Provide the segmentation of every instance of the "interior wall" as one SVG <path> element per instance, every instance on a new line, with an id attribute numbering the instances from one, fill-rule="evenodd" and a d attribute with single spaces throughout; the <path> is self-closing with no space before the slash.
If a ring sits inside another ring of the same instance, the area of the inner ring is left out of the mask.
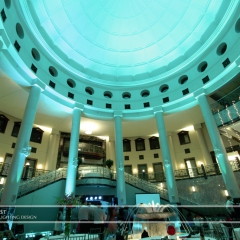
<path id="1" fill-rule="evenodd" d="M 15 216 L 18 216 L 23 222 L 23 216 L 29 217 L 36 218 L 35 221 L 42 221 L 44 222 L 38 223 L 33 223 L 33 220 L 26 219 L 27 223 L 24 223 L 24 232 L 30 232 L 53 231 L 54 225 L 59 208 L 59 206 L 57 203 L 57 199 L 64 196 L 66 180 L 60 180 L 43 188 L 26 195 L 16 200 L 16 204 L 17 206 L 15 212 Z M 32 205 L 40 205 L 40 207 L 34 206 Z M 18 221 L 14 221 L 14 223 L 18 223 Z M 49 222 L 44 223 L 45 220 Z M 23 207 L 19 207 L 21 204 Z"/>
<path id="2" fill-rule="evenodd" d="M 177 132 L 172 132 L 172 139 L 174 152 L 176 160 L 176 164 L 173 164 L 175 170 L 183 168 L 181 164 L 184 164 L 184 159 L 189 158 L 195 158 L 197 165 L 200 166 L 198 162 L 202 162 L 205 164 L 212 164 L 210 163 L 205 163 L 199 143 L 195 130 L 190 130 L 189 133 L 191 143 L 182 145 L 180 145 Z M 146 151 L 135 151 L 135 141 L 138 137 L 127 138 L 131 141 L 131 152 L 124 152 L 123 155 L 125 156 L 129 156 L 129 160 L 123 162 L 126 165 L 132 165 L 132 169 L 137 169 L 137 164 L 147 164 L 148 168 L 153 168 L 153 163 L 162 162 L 162 154 L 161 149 L 150 150 L 149 141 L 150 136 L 140 136 L 145 139 L 145 143 Z M 5 158 L 6 153 L 10 153 L 13 154 L 14 150 L 12 147 L 12 143 L 16 143 L 17 138 L 10 136 L 15 122 L 20 120 L 6 114 L 2 113 L 9 119 L 5 133 L 0 133 L 0 157 Z M 45 169 L 46 162 L 49 143 L 50 135 L 51 133 L 45 130 L 44 131 L 43 138 L 41 144 L 30 142 L 30 146 L 37 148 L 37 152 L 29 154 L 29 158 L 34 158 L 38 160 L 37 165 L 42 164 L 43 169 Z M 112 169 L 116 169 L 115 154 L 115 143 L 113 139 L 106 144 L 106 152 L 107 154 L 106 159 L 110 159 L 114 160 L 114 164 Z M 211 142 L 205 124 L 202 124 L 202 129 L 203 133 L 206 143 L 209 152 L 213 150 Z M 226 137 L 222 137 L 225 146 L 228 147 L 232 144 L 233 145 L 240 144 L 231 139 L 230 141 Z M 59 144 L 59 140 L 58 140 L 54 154 L 54 158 L 57 158 L 57 153 Z M 139 161 L 139 155 L 143 155 L 144 159 Z M 185 149 L 190 148 L 190 153 L 185 153 Z M 159 154 L 159 158 L 154 158 L 154 154 Z M 160 145 L 161 148 L 161 142 Z"/>
<path id="3" fill-rule="evenodd" d="M 7 152 L 8 153 L 13 154 L 14 152 L 14 148 L 12 148 L 12 144 L 17 142 L 17 138 L 12 136 L 11 135 L 14 126 L 14 122 L 21 122 L 21 120 L 13 117 L 2 112 L 0 112 L 0 114 L 2 114 L 6 116 L 9 120 L 6 128 L 5 133 L 0 133 L 0 158 L 2 157 L 4 160 Z M 45 129 L 44 130 L 44 131 L 41 144 L 33 142 L 28 142 L 31 147 L 37 148 L 37 149 L 36 153 L 31 152 L 28 158 L 32 158 L 37 159 L 37 165 L 43 164 L 42 165 L 42 169 L 46 168 L 45 167 L 46 160 L 48 148 L 50 132 Z"/>

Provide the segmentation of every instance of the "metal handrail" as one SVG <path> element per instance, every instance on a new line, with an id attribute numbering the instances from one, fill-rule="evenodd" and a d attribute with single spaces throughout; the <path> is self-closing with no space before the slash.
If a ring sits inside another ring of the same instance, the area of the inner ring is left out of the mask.
<path id="1" fill-rule="evenodd" d="M 28 193 L 36 190 L 48 185 L 61 179 L 66 178 L 66 174 L 67 170 L 66 168 L 62 168 L 57 170 L 46 173 L 48 174 L 40 175 L 29 180 L 23 181 L 21 182 L 18 193 L 18 197 L 20 197 Z"/>
<path id="2" fill-rule="evenodd" d="M 29 180 L 23 181 L 20 185 L 18 196 L 19 197 L 43 187 L 48 185 L 61 179 L 66 178 L 67 172 L 67 168 L 61 168 L 54 171 L 48 171 L 44 175 L 44 171 L 40 172 L 38 176 L 34 177 Z M 168 190 L 158 184 L 149 181 L 149 177 L 146 172 L 144 175 L 138 174 L 133 174 L 125 173 L 125 182 L 146 192 L 153 193 L 159 193 L 163 199 L 168 199 Z M 175 170 L 175 178 L 179 179 L 208 176 L 211 175 L 222 174 L 217 164 L 213 164 L 211 165 L 207 165 L 203 167 L 198 167 L 190 169 L 185 169 Z M 116 180 L 116 172 L 101 166 L 80 166 L 78 170 L 78 179 L 87 178 L 104 178 L 112 180 Z M 188 205 L 189 204 L 198 204 L 180 195 L 179 198 L 182 204 Z M 154 172 L 153 175 L 159 177 L 159 175 L 162 177 L 161 182 L 165 182 L 166 180 L 164 172 Z M 231 165 L 234 171 L 239 171 L 240 167 L 238 162 L 232 161 Z M 197 175 L 190 175 L 189 172 Z"/>
<path id="3" fill-rule="evenodd" d="M 218 164 L 216 162 L 215 164 L 207 165 L 199 167 L 184 169 L 175 170 L 174 175 L 176 180 L 191 178 L 201 177 L 205 177 L 213 175 L 222 174 Z M 108 169 L 101 166 L 81 166 L 79 169 L 79 177 L 83 177 L 88 175 L 88 177 L 94 176 L 116 179 L 116 173 Z M 158 171 L 160 172 L 147 173 L 147 172 L 143 173 L 133 174 L 125 175 L 125 179 L 130 179 L 134 177 L 135 180 L 130 182 L 134 182 L 137 179 L 140 184 L 143 179 L 145 183 L 146 181 L 153 182 L 165 182 L 166 180 L 165 171 Z M 37 169 L 36 171 L 32 171 L 34 174 L 31 179 L 29 175 L 27 179 L 32 180 L 42 176 L 47 177 L 45 176 L 50 176 L 54 173 L 58 174 L 60 170 L 52 171 Z M 0 163 L 0 175 L 4 176 L 8 176 L 9 167 L 9 163 Z M 233 171 L 240 171 L 240 162 L 236 160 L 230 162 Z"/>
<path id="4" fill-rule="evenodd" d="M 212 113 L 214 114 L 225 109 L 227 108 L 225 107 L 229 107 L 240 100 L 240 87 L 238 87 L 227 95 L 215 102 L 210 105 Z"/>

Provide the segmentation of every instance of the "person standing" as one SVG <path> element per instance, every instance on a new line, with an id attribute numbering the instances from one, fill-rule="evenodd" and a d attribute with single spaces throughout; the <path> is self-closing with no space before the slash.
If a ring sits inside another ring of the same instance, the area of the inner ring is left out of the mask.
<path id="1" fill-rule="evenodd" d="M 79 211 L 78 207 L 74 206 L 76 207 L 72 208 L 71 221 L 72 221 L 71 228 L 71 232 L 76 233 L 78 218 L 78 211 Z"/>
<path id="2" fill-rule="evenodd" d="M 85 199 L 83 201 L 82 199 L 82 204 L 79 208 L 78 213 L 78 218 L 79 222 L 77 228 L 77 233 L 88 233 L 89 231 L 89 222 L 88 224 L 89 218 L 89 208 Z"/>
<path id="3" fill-rule="evenodd" d="M 108 230 L 108 234 L 111 235 L 115 234 L 117 229 L 117 224 L 116 220 L 117 214 L 117 208 L 115 207 L 109 207 L 108 210 L 108 221 L 109 221 L 107 226 Z"/>
<path id="4" fill-rule="evenodd" d="M 229 214 L 231 218 L 235 218 L 235 212 L 233 206 L 234 202 L 233 204 L 233 200 L 231 196 L 227 196 L 226 209 Z"/>
<path id="5" fill-rule="evenodd" d="M 53 236 L 54 235 L 60 235 L 63 231 L 62 223 L 63 219 L 63 208 L 60 208 L 57 215 L 56 221 L 54 227 L 53 231 L 54 230 Z"/>
<path id="6" fill-rule="evenodd" d="M 98 203 L 96 209 L 95 207 L 93 212 L 94 222 L 94 228 L 98 228 L 102 229 L 99 231 L 101 232 L 100 236 L 100 240 L 103 240 L 104 236 L 103 234 L 104 232 L 104 227 L 105 227 L 104 223 L 106 219 L 106 215 L 104 211 L 101 207 L 102 207 L 100 202 Z"/>

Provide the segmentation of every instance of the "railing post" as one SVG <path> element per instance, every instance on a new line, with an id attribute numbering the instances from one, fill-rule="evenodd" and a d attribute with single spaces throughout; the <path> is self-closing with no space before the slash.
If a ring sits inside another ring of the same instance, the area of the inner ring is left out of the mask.
<path id="1" fill-rule="evenodd" d="M 207 179 L 207 177 L 205 169 L 203 164 L 201 164 L 201 166 L 203 173 L 205 179 Z"/>

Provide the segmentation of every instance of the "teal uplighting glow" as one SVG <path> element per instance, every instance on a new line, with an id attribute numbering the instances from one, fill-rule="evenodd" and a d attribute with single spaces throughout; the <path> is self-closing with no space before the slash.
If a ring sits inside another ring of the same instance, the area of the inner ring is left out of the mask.
<path id="1" fill-rule="evenodd" d="M 32 15 L 32 18 L 41 36 L 48 41 L 47 43 L 54 53 L 68 63 L 70 62 L 75 68 L 84 69 L 84 73 L 89 76 L 112 80 L 120 78 L 124 81 L 129 81 L 129 76 L 134 76 L 134 80 L 139 80 L 145 78 L 147 73 L 152 77 L 159 74 L 160 69 L 164 66 L 173 68 L 179 64 L 185 59 L 196 52 L 205 44 L 205 40 L 215 31 L 216 23 L 220 21 L 217 17 L 220 13 L 224 13 L 229 3 L 228 1 L 218 0 L 202 0 L 197 2 L 189 0 L 185 1 L 179 0 L 157 1 L 133 0 L 124 0 L 120 1 L 116 0 L 105 0 L 97 1 L 93 0 L 85 1 L 78 0 L 46 1 L 39 0 L 33 1 L 25 1 L 25 7 L 28 7 Z"/>

